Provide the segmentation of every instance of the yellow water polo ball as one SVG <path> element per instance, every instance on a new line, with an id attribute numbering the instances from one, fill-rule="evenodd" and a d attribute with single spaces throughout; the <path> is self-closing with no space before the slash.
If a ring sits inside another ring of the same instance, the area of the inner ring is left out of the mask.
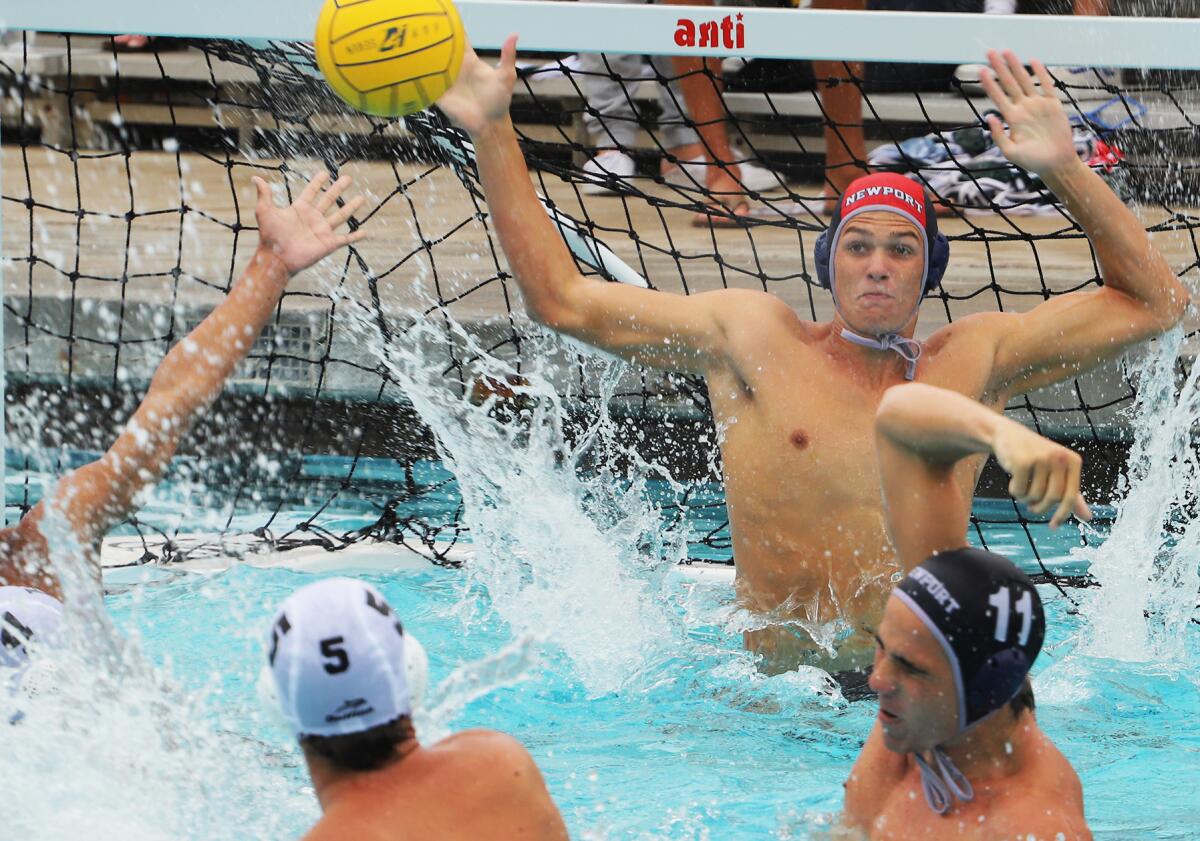
<path id="1" fill-rule="evenodd" d="M 326 0 L 318 21 L 314 43 L 319 68 L 332 89 L 353 108 L 378 116 L 405 116 L 430 106 L 453 84 L 462 63 L 466 39 L 460 16 L 450 0 Z"/>

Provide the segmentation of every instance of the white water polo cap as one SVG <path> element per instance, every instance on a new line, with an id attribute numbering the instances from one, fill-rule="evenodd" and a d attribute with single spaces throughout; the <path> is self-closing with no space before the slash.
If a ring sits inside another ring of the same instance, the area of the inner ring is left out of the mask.
<path id="1" fill-rule="evenodd" d="M 426 684 L 427 659 L 423 648 L 406 630 L 380 593 L 364 581 L 335 577 L 306 586 L 286 599 L 272 622 L 268 644 L 268 662 L 278 703 L 288 727 L 299 737 L 311 736 L 330 737 L 363 732 L 410 714 L 420 701 Z"/>
<path id="2" fill-rule="evenodd" d="M 48 594 L 32 588 L 13 586 L 0 586 L 0 691 L 33 696 L 46 691 L 55 683 L 57 667 L 49 658 L 31 656 L 31 651 L 58 644 L 64 620 L 62 603 Z"/>

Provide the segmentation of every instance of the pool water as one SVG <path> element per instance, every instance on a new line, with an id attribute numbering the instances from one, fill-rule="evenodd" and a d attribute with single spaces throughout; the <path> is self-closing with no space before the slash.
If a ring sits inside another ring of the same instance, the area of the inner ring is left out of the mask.
<path id="1" fill-rule="evenodd" d="M 692 489 L 683 550 L 622 540 L 623 511 L 609 532 L 588 533 L 575 508 L 563 508 L 563 528 L 537 526 L 513 540 L 514 551 L 467 567 L 365 576 L 379 587 L 429 651 L 432 689 L 417 729 L 426 741 L 469 726 L 500 729 L 520 739 L 535 757 L 575 839 L 823 839 L 841 806 L 843 783 L 876 714 L 871 702 L 845 703 L 816 669 L 765 678 L 739 644 L 748 617 L 735 608 L 727 580 L 698 580 L 677 570 L 676 556 L 729 558 L 718 528 L 725 518 L 721 490 L 716 485 Z M 89 674 L 57 717 L 31 714 L 0 760 L 0 789 L 28 806 L 8 823 L 16 838 L 57 838 L 86 830 L 92 839 L 297 837 L 319 816 L 298 749 L 259 701 L 255 686 L 264 658 L 264 630 L 278 603 L 312 576 L 243 565 L 212 576 L 183 573 L 140 585 L 110 586 L 103 601 L 113 629 L 82 623 L 84 657 L 74 678 Z M 1049 622 L 1046 646 L 1035 670 L 1040 722 L 1082 775 L 1089 819 L 1097 839 L 1196 839 L 1200 834 L 1200 625 L 1184 622 L 1171 655 L 1117 660 L 1092 655 L 1089 602 L 1099 590 L 1042 586 Z M 1063 575 L 1082 574 L 1105 532 L 1089 528 L 1086 551 L 1074 526 L 1055 531 L 1022 521 L 1010 501 L 976 500 L 977 538 L 1037 573 L 1030 536 L 1047 568 Z M 230 523 L 230 512 L 198 512 L 186 488 L 162 484 L 138 518 L 166 531 L 210 531 Z M 451 521 L 462 497 L 452 474 L 439 463 L 425 462 L 414 471 L 420 483 L 442 488 L 406 512 L 440 523 Z M 318 522 L 336 532 L 362 527 L 379 513 L 367 499 L 344 496 Z M 554 493 L 539 486 L 534 508 L 496 512 L 499 525 L 519 532 L 522 516 L 554 523 Z M 277 531 L 306 517 L 304 506 L 272 503 Z M 664 507 L 674 499 L 669 484 L 649 480 L 636 492 Z M 254 529 L 267 515 L 253 508 L 232 512 L 233 529 Z M 399 481 L 393 465 L 370 465 L 377 482 Z M 27 477 L 9 471 L 9 502 Z M 309 469 L 339 471 L 339 464 L 314 459 Z M 338 554 L 353 575 L 355 549 Z M 633 522 L 644 531 L 656 529 L 654 517 Z M 712 546 L 694 539 L 716 531 Z M 667 510 L 660 532 L 677 516 Z"/>
<path id="2" fill-rule="evenodd" d="M 519 641 L 493 613 L 488 593 L 469 584 L 461 571 L 432 568 L 426 572 L 370 577 L 429 650 L 434 717 L 418 722 L 427 735 L 475 726 L 499 729 L 518 737 L 534 754 L 575 838 L 669 839 L 818 838 L 841 806 L 842 784 L 875 716 L 871 702 L 848 704 L 827 690 L 817 671 L 762 677 L 740 647 L 728 585 L 667 573 L 658 592 L 669 618 L 667 633 L 640 648 L 638 661 L 612 690 L 597 693 L 581 683 L 559 640 Z M 1083 780 L 1089 818 L 1097 839 L 1194 839 L 1200 831 L 1200 733 L 1199 626 L 1189 625 L 1183 662 L 1131 663 L 1092 658 L 1077 652 L 1084 627 L 1064 597 L 1045 586 L 1049 625 L 1047 645 L 1035 671 L 1041 724 L 1073 763 Z M 202 697 L 201 714 L 211 728 L 243 739 L 259 763 L 241 772 L 272 781 L 271 791 L 287 795 L 288 810 L 269 825 L 298 836 L 317 816 L 297 749 L 261 708 L 253 686 L 263 660 L 263 631 L 277 603 L 311 576 L 242 566 L 210 578 L 189 577 L 108 594 L 106 604 L 121 632 L 136 638 L 149 661 L 169 670 L 184 694 Z M 508 647 L 506 663 L 476 668 L 478 682 L 503 684 L 464 704 L 438 694 L 437 684 L 451 674 Z M 577 611 L 603 613 L 607 607 L 581 593 Z M 638 632 L 615 622 L 608 630 L 615 637 Z M 588 642 L 600 653 L 606 640 Z M 242 837 L 260 837 L 250 826 Z"/>

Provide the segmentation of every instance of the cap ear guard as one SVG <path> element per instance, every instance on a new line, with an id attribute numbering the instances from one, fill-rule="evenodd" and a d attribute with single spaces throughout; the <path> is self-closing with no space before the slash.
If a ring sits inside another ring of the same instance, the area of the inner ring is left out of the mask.
<path id="1" fill-rule="evenodd" d="M 967 727 L 1004 706 L 1017 695 L 1032 665 L 1023 651 L 1018 648 L 1008 648 L 995 653 L 984 662 L 966 688 Z"/>
<path id="2" fill-rule="evenodd" d="M 61 684 L 60 670 L 57 664 L 51 659 L 43 655 L 34 660 L 24 671 L 20 680 L 20 689 L 28 698 L 32 699 L 55 693 Z"/>
<path id="3" fill-rule="evenodd" d="M 831 290 L 830 259 L 830 243 L 831 233 L 834 229 L 834 225 L 830 224 L 817 238 L 814 249 L 814 263 L 819 284 L 824 289 Z"/>
<path id="4" fill-rule="evenodd" d="M 934 288 L 939 288 L 948 265 L 950 250 L 949 242 L 945 235 L 939 232 L 934 236 L 930 251 L 925 286 L 922 292 L 923 296 L 929 294 Z M 830 255 L 830 243 L 835 226 L 831 225 L 819 235 L 814 247 L 814 264 L 819 284 L 822 288 L 831 289 Z"/>
<path id="5" fill-rule="evenodd" d="M 61 685 L 61 672 L 57 664 L 44 655 L 34 659 L 19 670 L 8 676 L 7 682 L 0 675 L 0 691 L 6 691 L 16 705 L 9 713 L 8 721 L 13 726 L 27 717 L 26 702 L 35 702 L 57 693 Z"/>
<path id="6" fill-rule="evenodd" d="M 940 288 L 941 282 L 948 266 L 950 254 L 950 247 L 949 242 L 945 235 L 939 232 L 933 239 L 931 246 L 925 287 L 922 292 L 923 296 L 929 294 L 933 289 Z"/>
<path id="7" fill-rule="evenodd" d="M 404 643 L 405 669 L 411 709 L 415 710 L 422 706 L 428 683 L 428 658 L 425 648 L 407 628 L 404 632 Z"/>
<path id="8" fill-rule="evenodd" d="M 281 700 L 278 694 L 274 678 L 270 666 L 264 664 L 260 670 L 256 684 L 256 692 L 260 703 L 272 725 L 289 734 L 293 733 L 293 727 L 284 714 Z"/>

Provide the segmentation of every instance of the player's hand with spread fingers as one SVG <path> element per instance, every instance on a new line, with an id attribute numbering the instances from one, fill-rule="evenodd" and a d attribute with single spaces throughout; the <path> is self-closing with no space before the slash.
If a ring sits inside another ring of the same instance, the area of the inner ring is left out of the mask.
<path id="1" fill-rule="evenodd" d="M 1081 165 L 1075 150 L 1071 128 L 1062 104 L 1055 94 L 1054 81 L 1043 64 L 1036 60 L 1030 62 L 1034 72 L 1033 77 L 1011 50 L 1002 52 L 988 51 L 991 72 L 983 71 L 980 81 L 988 95 L 996 105 L 1008 127 L 1007 133 L 1001 121 L 992 114 L 987 119 L 992 135 L 998 147 L 1008 160 L 1024 169 L 1044 176 L 1064 168 Z"/>
<path id="2" fill-rule="evenodd" d="M 340 207 L 336 206 L 337 200 L 352 183 L 350 176 L 343 176 L 322 190 L 329 177 L 326 172 L 320 172 L 311 179 L 293 203 L 287 207 L 276 206 L 270 186 L 257 175 L 253 180 L 257 190 L 256 216 L 259 228 L 260 249 L 267 249 L 281 260 L 291 275 L 298 273 L 338 249 L 362 239 L 366 234 L 361 230 L 341 235 L 338 230 L 365 202 L 361 196 L 352 198 Z"/>
<path id="3" fill-rule="evenodd" d="M 1008 419 L 1003 419 L 996 427 L 991 448 L 998 462 L 1011 476 L 1009 494 L 1039 515 L 1055 508 L 1049 525 L 1055 529 L 1073 514 L 1082 521 L 1090 521 L 1091 513 L 1080 490 L 1082 457 L 1072 450 L 1049 440 Z"/>
<path id="4" fill-rule="evenodd" d="M 455 83 L 437 100 L 437 105 L 453 122 L 473 135 L 479 134 L 492 124 L 503 120 L 508 116 L 516 75 L 515 65 L 517 36 L 512 34 L 503 45 L 499 65 L 494 68 L 479 58 L 469 44 L 465 48 L 462 65 Z"/>

